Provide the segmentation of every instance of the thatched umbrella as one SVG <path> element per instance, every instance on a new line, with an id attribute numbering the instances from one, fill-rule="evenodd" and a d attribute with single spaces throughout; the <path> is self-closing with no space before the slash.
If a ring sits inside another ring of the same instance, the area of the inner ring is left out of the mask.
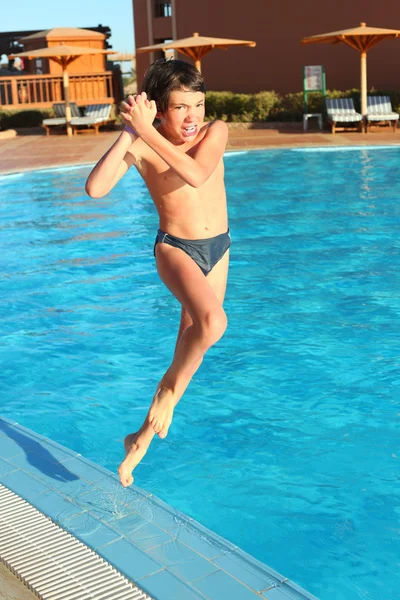
<path id="1" fill-rule="evenodd" d="M 61 43 L 59 46 L 47 47 L 11 55 L 10 58 L 14 58 L 18 57 L 31 59 L 40 58 L 47 58 L 61 65 L 63 72 L 63 83 L 67 132 L 69 136 L 73 135 L 70 123 L 71 119 L 71 114 L 69 94 L 69 77 L 67 69 L 69 64 L 83 55 L 106 54 L 113 54 L 117 51 L 75 46 Z"/>
<path id="2" fill-rule="evenodd" d="M 216 48 L 224 50 L 231 46 L 242 46 L 255 47 L 257 42 L 243 40 L 219 38 L 201 36 L 196 31 L 191 37 L 180 39 L 145 47 L 138 48 L 136 51 L 137 54 L 161 50 L 166 51 L 171 50 L 175 50 L 191 58 L 195 61 L 196 68 L 201 72 L 201 59 L 209 52 Z"/>
<path id="3" fill-rule="evenodd" d="M 360 52 L 361 58 L 361 112 L 365 119 L 367 112 L 367 53 L 371 48 L 385 39 L 396 38 L 400 36 L 400 30 L 385 29 L 372 27 L 367 27 L 366 23 L 362 22 L 359 27 L 328 33 L 306 37 L 301 40 L 303 44 L 318 43 L 328 43 L 337 44 L 342 42 Z"/>

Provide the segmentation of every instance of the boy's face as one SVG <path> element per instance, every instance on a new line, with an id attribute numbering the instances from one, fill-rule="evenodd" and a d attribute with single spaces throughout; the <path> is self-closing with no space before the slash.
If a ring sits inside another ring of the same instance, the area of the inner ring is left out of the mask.
<path id="1" fill-rule="evenodd" d="M 169 139 L 176 143 L 181 143 L 194 141 L 204 120 L 205 110 L 205 96 L 203 92 L 195 92 L 183 89 L 181 90 L 175 90 L 170 93 L 167 112 L 162 113 L 161 117 L 163 130 Z"/>

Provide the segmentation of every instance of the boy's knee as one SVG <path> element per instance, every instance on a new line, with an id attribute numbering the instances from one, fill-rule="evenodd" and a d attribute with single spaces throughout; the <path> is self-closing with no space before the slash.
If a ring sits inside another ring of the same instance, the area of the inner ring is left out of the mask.
<path id="1" fill-rule="evenodd" d="M 205 336 L 205 343 L 207 347 L 210 347 L 221 339 L 226 330 L 227 326 L 227 318 L 225 312 L 221 307 L 221 311 L 210 313 L 206 317 L 203 331 Z"/>

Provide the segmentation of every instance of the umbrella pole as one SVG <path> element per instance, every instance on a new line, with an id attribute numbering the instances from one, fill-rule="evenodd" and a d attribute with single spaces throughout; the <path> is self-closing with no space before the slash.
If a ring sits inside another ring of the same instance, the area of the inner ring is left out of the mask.
<path id="1" fill-rule="evenodd" d="M 199 60 L 195 60 L 195 66 L 197 70 L 201 73 L 201 61 Z"/>
<path id="2" fill-rule="evenodd" d="M 361 55 L 361 113 L 363 117 L 363 129 L 365 132 L 366 126 L 367 104 L 367 56 L 366 52 L 362 52 Z"/>
<path id="3" fill-rule="evenodd" d="M 69 78 L 68 73 L 66 68 L 63 68 L 63 83 L 64 91 L 65 109 L 66 121 L 67 135 L 72 137 L 71 117 L 71 113 L 69 97 Z"/>

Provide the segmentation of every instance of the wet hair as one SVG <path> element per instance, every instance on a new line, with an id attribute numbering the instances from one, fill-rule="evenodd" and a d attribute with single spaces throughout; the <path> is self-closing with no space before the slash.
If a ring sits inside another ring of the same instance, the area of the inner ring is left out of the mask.
<path id="1" fill-rule="evenodd" d="M 141 88 L 141 92 L 146 92 L 148 99 L 156 102 L 157 110 L 163 113 L 168 109 L 169 96 L 172 91 L 185 89 L 194 92 L 206 92 L 203 78 L 200 72 L 191 64 L 181 60 L 171 60 L 159 59 L 154 62 L 145 73 L 144 79 Z"/>

